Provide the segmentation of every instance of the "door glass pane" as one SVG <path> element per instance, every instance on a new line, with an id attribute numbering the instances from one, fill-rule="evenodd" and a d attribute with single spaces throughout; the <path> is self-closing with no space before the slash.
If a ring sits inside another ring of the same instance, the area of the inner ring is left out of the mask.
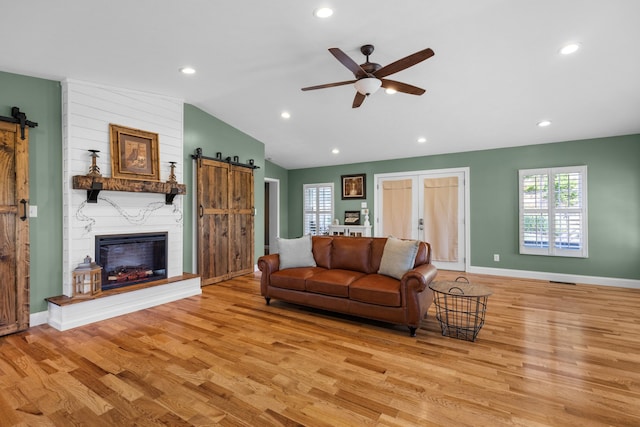
<path id="1" fill-rule="evenodd" d="M 382 232 L 384 236 L 392 236 L 400 238 L 413 238 L 412 233 L 412 196 L 412 179 L 403 179 L 405 180 L 385 181 L 382 184 L 383 207 L 382 205 L 383 216 Z"/>
<path id="2" fill-rule="evenodd" d="M 432 244 L 432 257 L 434 261 L 457 262 L 458 258 L 458 176 L 442 178 L 431 178 L 423 180 L 424 226 L 424 240 Z"/>

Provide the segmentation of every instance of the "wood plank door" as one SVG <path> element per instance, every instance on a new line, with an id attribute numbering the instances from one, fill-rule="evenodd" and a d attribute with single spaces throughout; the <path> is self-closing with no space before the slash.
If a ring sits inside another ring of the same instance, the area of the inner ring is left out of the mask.
<path id="1" fill-rule="evenodd" d="M 198 234 L 198 271 L 203 285 L 213 284 L 236 276 L 253 272 L 254 238 L 254 188 L 253 169 L 223 162 L 203 158 L 198 160 L 197 172 Z"/>
<path id="2" fill-rule="evenodd" d="M 0 121 L 0 336 L 27 329 L 29 325 L 29 229 L 28 210 L 29 190 L 28 151 L 28 129 L 24 128 L 24 139 L 22 139 L 19 125 Z"/>
<path id="3" fill-rule="evenodd" d="M 230 177 L 231 196 L 230 209 L 230 237 L 232 244 L 229 245 L 230 251 L 230 277 L 251 273 L 253 269 L 254 241 L 254 186 L 253 169 L 237 166 L 231 166 Z"/>
<path id="4" fill-rule="evenodd" d="M 230 164 L 206 159 L 197 159 L 197 176 L 198 230 L 198 273 L 201 277 L 202 285 L 209 285 L 227 279 L 229 270 L 229 233 L 230 225 L 229 206 L 230 194 L 228 185 Z"/>

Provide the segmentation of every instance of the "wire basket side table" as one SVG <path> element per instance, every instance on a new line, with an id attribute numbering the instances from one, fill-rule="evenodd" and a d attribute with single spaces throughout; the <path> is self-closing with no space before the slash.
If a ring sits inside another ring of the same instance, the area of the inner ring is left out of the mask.
<path id="1" fill-rule="evenodd" d="M 467 278 L 460 276 L 454 281 L 442 281 L 432 282 L 429 286 L 434 292 L 434 302 L 436 309 L 436 318 L 440 324 L 443 336 L 471 341 L 475 341 L 480 330 L 484 324 L 488 297 L 493 293 L 487 286 L 469 283 Z M 458 281 L 463 278 L 466 282 Z"/>

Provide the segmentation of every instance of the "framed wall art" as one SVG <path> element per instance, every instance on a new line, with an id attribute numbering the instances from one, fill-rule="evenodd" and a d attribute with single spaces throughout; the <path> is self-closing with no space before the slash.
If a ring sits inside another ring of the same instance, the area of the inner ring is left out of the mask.
<path id="1" fill-rule="evenodd" d="M 360 211 L 345 211 L 345 217 L 344 224 L 347 225 L 360 225 Z"/>
<path id="2" fill-rule="evenodd" d="M 341 175 L 342 185 L 342 199 L 366 199 L 366 174 L 356 174 L 352 175 Z"/>
<path id="3" fill-rule="evenodd" d="M 150 132 L 113 124 L 110 124 L 111 159 L 112 169 L 112 177 L 119 178 L 133 179 L 155 181 L 160 181 L 159 162 L 159 147 L 158 134 Z"/>

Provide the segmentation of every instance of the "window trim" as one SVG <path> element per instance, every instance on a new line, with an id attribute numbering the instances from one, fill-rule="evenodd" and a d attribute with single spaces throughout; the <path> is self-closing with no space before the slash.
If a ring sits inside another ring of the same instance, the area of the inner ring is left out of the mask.
<path id="1" fill-rule="evenodd" d="M 305 221 L 307 214 L 311 213 L 316 216 L 316 221 L 320 224 L 319 217 L 321 210 L 306 211 L 306 193 L 308 188 L 315 188 L 317 189 L 326 187 L 330 187 L 331 191 L 331 216 L 330 224 L 335 215 L 334 216 L 335 208 L 335 191 L 333 182 L 329 182 L 327 183 L 323 183 L 303 184 L 303 210 L 302 208 L 303 216 L 302 220 L 303 230 L 303 234 L 306 234 L 306 226 Z M 323 235 L 321 234 L 314 234 L 317 235 Z M 319 232 L 319 226 L 317 232 Z"/>
<path id="2" fill-rule="evenodd" d="M 588 258 L 588 220 L 587 216 L 588 212 L 587 203 L 588 198 L 587 181 L 587 165 L 580 166 L 559 167 L 551 168 L 520 169 L 518 175 L 519 213 L 519 253 L 526 255 L 535 255 L 554 256 L 580 258 Z M 579 249 L 571 249 L 559 247 L 550 243 L 554 240 L 555 230 L 555 219 L 556 209 L 559 211 L 565 210 L 561 208 L 557 209 L 555 202 L 555 197 L 554 184 L 556 175 L 567 173 L 579 173 L 581 181 L 581 204 L 579 210 L 581 217 L 580 231 L 581 239 L 581 244 Z M 548 219 L 548 229 L 549 245 L 545 248 L 525 246 L 524 241 L 524 217 L 525 213 L 534 211 L 542 211 L 546 212 Z M 548 197 L 547 208 L 541 208 L 529 210 L 525 210 L 524 205 L 524 200 L 523 181 L 524 177 L 532 175 L 547 175 L 547 181 Z"/>

